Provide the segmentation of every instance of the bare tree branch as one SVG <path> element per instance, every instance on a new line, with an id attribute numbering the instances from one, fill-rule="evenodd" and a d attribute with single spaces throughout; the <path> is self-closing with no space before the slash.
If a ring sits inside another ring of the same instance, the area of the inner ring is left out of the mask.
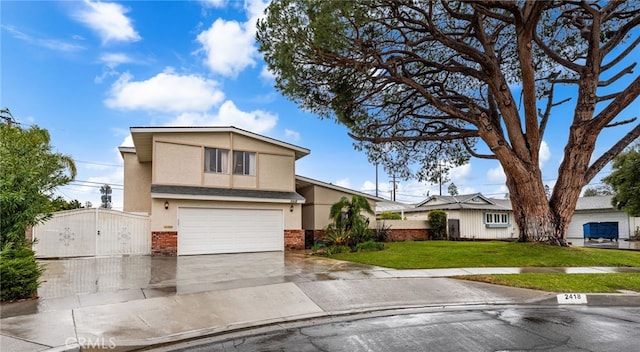
<path id="1" fill-rule="evenodd" d="M 606 152 L 591 165 L 586 172 L 583 180 L 584 184 L 588 184 L 596 175 L 599 172 L 603 169 L 605 165 L 611 161 L 621 152 L 629 145 L 640 136 L 640 125 L 638 125 L 628 133 Z"/>

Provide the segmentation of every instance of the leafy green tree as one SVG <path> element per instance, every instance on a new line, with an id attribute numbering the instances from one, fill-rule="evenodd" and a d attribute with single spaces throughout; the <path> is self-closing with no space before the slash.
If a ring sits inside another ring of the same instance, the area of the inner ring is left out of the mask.
<path id="1" fill-rule="evenodd" d="M 453 183 L 450 183 L 448 187 L 448 191 L 449 195 L 454 196 L 458 195 L 459 194 L 457 186 Z"/>
<path id="2" fill-rule="evenodd" d="M 286 96 L 306 110 L 345 125 L 357 148 L 366 150 L 371 161 L 380 161 L 388 172 L 406 178 L 429 179 L 440 171 L 438 165 L 457 166 L 468 162 L 471 157 L 497 160 L 504 170 L 520 240 L 566 245 L 566 232 L 582 188 L 610 161 L 640 134 L 640 126 L 631 119 L 616 119 L 640 94 L 640 77 L 624 59 L 638 57 L 636 48 L 640 42 L 640 1 L 446 1 L 415 1 L 273 0 L 258 25 L 257 41 L 270 70 L 276 76 L 276 87 Z M 567 120 L 567 140 L 556 183 L 550 198 L 546 196 L 540 164 L 540 151 L 552 110 L 572 99 L 575 103 Z M 604 131 L 629 127 L 627 133 L 599 156 L 593 155 L 597 141 Z M 557 97 L 557 84 L 570 85 L 573 89 L 569 96 Z M 489 153 L 479 153 L 476 146 L 481 143 Z"/>
<path id="3" fill-rule="evenodd" d="M 612 205 L 617 208 L 625 211 L 631 216 L 636 217 L 640 215 L 640 143 L 636 143 L 633 147 L 617 156 L 614 161 L 612 166 L 613 172 L 602 180 L 612 187 L 614 193 L 612 200 Z"/>
<path id="4" fill-rule="evenodd" d="M 54 212 L 68 210 L 79 209 L 85 207 L 76 199 L 69 201 L 65 200 L 63 197 L 59 196 L 57 197 L 56 197 L 51 200 L 52 210 Z"/>
<path id="5" fill-rule="evenodd" d="M 610 186 L 606 185 L 599 185 L 601 186 L 591 187 L 587 187 L 583 193 L 583 197 L 604 196 L 608 196 L 613 195 L 613 191 Z"/>
<path id="6" fill-rule="evenodd" d="M 73 180 L 76 174 L 76 168 L 71 157 L 53 151 L 47 130 L 34 126 L 25 129 L 15 124 L 0 123 L 0 185 L 0 245 L 3 249 L 7 243 L 24 244 L 25 240 L 25 230 L 47 219 L 55 209 L 52 200 L 54 190 L 58 187 L 66 184 Z M 8 110 L 2 110 L 3 114 L 8 114 Z"/>

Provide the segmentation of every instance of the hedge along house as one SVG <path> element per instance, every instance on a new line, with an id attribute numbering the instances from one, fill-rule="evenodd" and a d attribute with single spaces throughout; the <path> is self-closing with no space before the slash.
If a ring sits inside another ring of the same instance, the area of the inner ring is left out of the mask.
<path id="1" fill-rule="evenodd" d="M 119 147 L 124 161 L 124 211 L 150 215 L 151 255 L 180 255 L 272 251 L 281 251 L 286 248 L 299 249 L 304 248 L 304 231 L 302 225 L 302 205 L 306 199 L 296 192 L 295 161 L 311 153 L 307 149 L 233 127 L 131 127 L 131 131 L 134 147 Z"/>

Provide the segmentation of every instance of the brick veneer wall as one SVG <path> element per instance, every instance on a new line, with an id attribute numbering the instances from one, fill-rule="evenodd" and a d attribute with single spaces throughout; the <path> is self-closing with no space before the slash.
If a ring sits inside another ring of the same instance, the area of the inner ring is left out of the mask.
<path id="1" fill-rule="evenodd" d="M 325 234 L 323 230 L 311 230 L 313 231 L 313 235 L 314 243 L 317 242 L 322 241 L 324 238 Z"/>
<path id="2" fill-rule="evenodd" d="M 301 230 L 284 230 L 284 244 L 285 248 L 290 250 L 295 249 L 305 249 L 305 234 L 304 230 L 300 229 Z"/>
<path id="3" fill-rule="evenodd" d="M 392 242 L 402 241 L 421 240 L 425 240 L 429 239 L 428 229 L 390 229 L 387 241 Z"/>
<path id="4" fill-rule="evenodd" d="M 162 232 L 152 232 L 151 249 L 151 256 L 177 256 L 177 249 L 178 233 L 175 231 L 164 231 Z"/>

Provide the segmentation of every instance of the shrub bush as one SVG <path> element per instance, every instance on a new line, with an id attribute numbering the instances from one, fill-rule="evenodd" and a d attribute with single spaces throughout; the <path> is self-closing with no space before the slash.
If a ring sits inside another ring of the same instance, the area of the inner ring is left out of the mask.
<path id="1" fill-rule="evenodd" d="M 375 232 L 373 236 L 373 240 L 377 242 L 387 242 L 389 238 L 391 227 L 390 225 L 385 226 L 384 222 L 380 223 L 377 223 Z"/>
<path id="2" fill-rule="evenodd" d="M 379 251 L 385 249 L 385 247 L 384 243 L 372 241 L 365 241 L 367 242 L 359 243 L 356 247 L 356 251 L 360 252 L 373 251 Z"/>
<path id="3" fill-rule="evenodd" d="M 447 217 L 445 212 L 441 210 L 434 210 L 428 213 L 428 221 L 430 225 L 430 234 L 432 235 L 431 239 L 435 239 L 438 240 L 442 239 L 446 239 L 447 233 Z"/>
<path id="4" fill-rule="evenodd" d="M 385 211 L 381 213 L 380 213 L 378 217 L 378 219 L 383 220 L 402 220 L 402 216 L 401 213 L 393 212 L 389 211 Z"/>
<path id="5" fill-rule="evenodd" d="M 334 254 L 345 253 L 349 252 L 351 251 L 350 247 L 343 245 L 334 245 L 326 248 L 326 255 L 330 256 Z"/>
<path id="6" fill-rule="evenodd" d="M 4 302 L 35 297 L 40 283 L 39 280 L 44 271 L 44 267 L 36 261 L 35 252 L 25 245 L 14 248 L 8 244 L 0 253 L 0 300 Z"/>

